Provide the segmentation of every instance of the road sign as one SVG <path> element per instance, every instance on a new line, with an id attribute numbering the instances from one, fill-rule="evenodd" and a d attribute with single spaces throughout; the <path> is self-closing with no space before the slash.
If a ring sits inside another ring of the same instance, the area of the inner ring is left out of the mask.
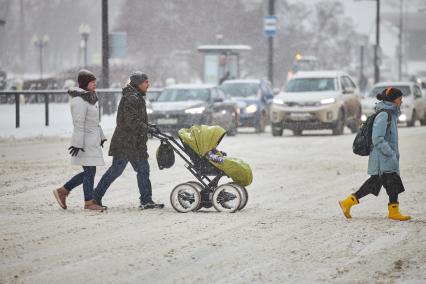
<path id="1" fill-rule="evenodd" d="M 270 15 L 264 17 L 264 36 L 267 37 L 275 37 L 277 32 L 277 17 L 275 16 Z"/>

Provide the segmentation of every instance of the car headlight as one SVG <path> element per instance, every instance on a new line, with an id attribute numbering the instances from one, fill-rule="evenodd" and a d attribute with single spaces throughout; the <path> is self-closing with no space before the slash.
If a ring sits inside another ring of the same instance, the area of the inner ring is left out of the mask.
<path id="1" fill-rule="evenodd" d="M 205 108 L 206 107 L 195 107 L 197 108 L 192 108 L 185 110 L 185 113 L 192 114 L 200 114 L 204 112 Z"/>
<path id="2" fill-rule="evenodd" d="M 325 99 L 322 99 L 320 102 L 322 105 L 331 104 L 336 102 L 336 99 L 334 98 L 329 98 Z"/>
<path id="3" fill-rule="evenodd" d="M 399 117 L 399 120 L 404 122 L 405 121 L 407 120 L 407 116 L 405 114 L 401 114 Z"/>
<path id="4" fill-rule="evenodd" d="M 367 116 L 364 114 L 362 114 L 361 117 L 361 121 L 364 122 L 367 120 Z"/>
<path id="5" fill-rule="evenodd" d="M 153 113 L 153 109 L 149 108 L 147 108 L 147 114 L 152 114 Z"/>
<path id="6" fill-rule="evenodd" d="M 274 105 L 275 104 L 283 105 L 284 104 L 284 100 L 276 98 L 274 98 L 273 101 Z"/>
<path id="7" fill-rule="evenodd" d="M 251 105 L 247 107 L 246 106 L 245 112 L 248 113 L 255 113 L 257 110 L 257 105 L 253 104 Z"/>

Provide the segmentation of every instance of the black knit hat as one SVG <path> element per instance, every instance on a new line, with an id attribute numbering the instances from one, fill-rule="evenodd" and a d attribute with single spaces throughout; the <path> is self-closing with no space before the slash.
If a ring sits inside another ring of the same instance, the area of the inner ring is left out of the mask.
<path id="1" fill-rule="evenodd" d="M 90 82 L 96 80 L 96 78 L 93 73 L 85 69 L 83 69 L 79 71 L 78 76 L 78 83 L 80 88 L 86 90 L 87 90 L 87 87 Z"/>
<path id="2" fill-rule="evenodd" d="M 379 94 L 377 94 L 376 98 L 379 100 L 383 101 L 387 101 L 392 102 L 403 95 L 403 93 L 398 89 L 393 87 L 389 87 L 385 89 Z"/>
<path id="3" fill-rule="evenodd" d="M 138 86 L 145 81 L 148 80 L 148 76 L 140 71 L 134 71 L 130 76 L 130 82 L 132 86 L 136 87 Z"/>

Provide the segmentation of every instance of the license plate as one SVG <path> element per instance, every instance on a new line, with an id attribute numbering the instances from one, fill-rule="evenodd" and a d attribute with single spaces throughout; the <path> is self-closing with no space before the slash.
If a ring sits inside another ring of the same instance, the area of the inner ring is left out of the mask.
<path id="1" fill-rule="evenodd" d="M 177 124 L 178 122 L 178 120 L 174 118 L 168 118 L 170 119 L 164 118 L 160 118 L 162 119 L 158 119 L 157 122 L 158 125 L 170 125 Z"/>
<path id="2" fill-rule="evenodd" d="M 307 120 L 311 119 L 311 115 L 308 113 L 290 113 L 290 119 L 293 120 L 300 121 Z"/>

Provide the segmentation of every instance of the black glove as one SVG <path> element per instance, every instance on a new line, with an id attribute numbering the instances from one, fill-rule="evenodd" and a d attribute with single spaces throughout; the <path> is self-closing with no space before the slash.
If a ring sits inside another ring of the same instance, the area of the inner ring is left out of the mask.
<path id="1" fill-rule="evenodd" d="M 71 156 L 77 156 L 79 151 L 82 150 L 80 151 L 85 152 L 83 148 L 79 148 L 72 146 L 67 149 L 70 150 L 69 153 Z"/>
<path id="2" fill-rule="evenodd" d="M 103 148 L 104 143 L 108 140 L 106 139 L 105 139 L 101 141 L 100 146 Z"/>

